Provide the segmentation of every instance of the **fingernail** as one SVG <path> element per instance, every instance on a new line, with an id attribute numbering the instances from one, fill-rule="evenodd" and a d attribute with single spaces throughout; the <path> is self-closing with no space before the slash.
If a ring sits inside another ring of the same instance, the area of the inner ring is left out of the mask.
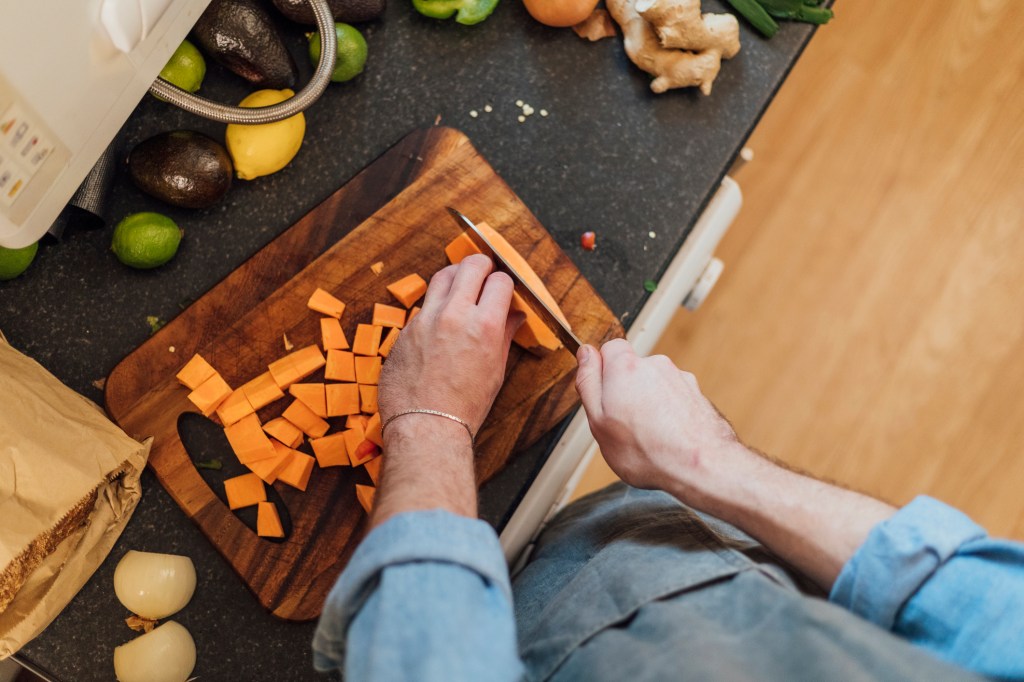
<path id="1" fill-rule="evenodd" d="M 591 350 L 589 346 L 584 345 L 579 348 L 577 355 L 578 362 L 580 366 L 584 365 L 590 358 Z"/>

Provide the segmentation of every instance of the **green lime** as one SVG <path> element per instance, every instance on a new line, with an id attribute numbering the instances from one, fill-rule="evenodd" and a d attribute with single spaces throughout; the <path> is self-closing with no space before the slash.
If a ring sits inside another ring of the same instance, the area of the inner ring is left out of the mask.
<path id="1" fill-rule="evenodd" d="M 140 269 L 148 269 L 157 267 L 166 263 L 174 257 L 179 247 L 183 232 L 169 217 L 153 212 L 142 212 L 127 216 L 115 227 L 111 248 L 117 257 L 123 264 Z"/>
<path id="2" fill-rule="evenodd" d="M 188 92 L 193 93 L 199 90 L 206 73 L 206 66 L 204 58 L 197 48 L 187 40 L 184 40 L 175 51 L 167 63 L 160 72 L 159 77 Z"/>
<path id="3" fill-rule="evenodd" d="M 0 247 L 0 281 L 4 281 L 13 279 L 24 273 L 33 261 L 38 250 L 38 242 L 19 249 L 11 249 Z"/>
<path id="4" fill-rule="evenodd" d="M 336 23 L 337 47 L 337 61 L 331 78 L 332 82 L 343 82 L 353 79 L 363 71 L 367 58 L 367 44 L 361 33 L 353 26 L 343 23 Z M 321 41 L 319 33 L 309 33 L 308 37 L 309 41 L 309 55 L 314 68 L 319 62 L 321 51 Z"/>

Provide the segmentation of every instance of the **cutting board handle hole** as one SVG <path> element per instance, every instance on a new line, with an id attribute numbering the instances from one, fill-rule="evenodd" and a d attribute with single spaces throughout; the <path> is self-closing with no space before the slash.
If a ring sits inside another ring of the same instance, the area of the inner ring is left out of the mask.
<path id="1" fill-rule="evenodd" d="M 235 514 L 255 535 L 257 527 L 257 507 L 253 506 L 233 511 L 228 510 L 223 483 L 227 479 L 250 472 L 234 455 L 224 434 L 223 428 L 209 419 L 197 413 L 186 412 L 179 416 L 177 423 L 178 435 L 186 453 L 199 474 L 228 512 Z M 276 505 L 285 533 L 285 538 L 259 538 L 269 542 L 284 542 L 292 533 L 292 523 L 288 509 L 277 490 L 272 486 L 266 486 L 267 500 Z M 196 466 L 197 463 L 208 463 L 214 460 L 220 461 L 222 469 L 218 470 Z"/>

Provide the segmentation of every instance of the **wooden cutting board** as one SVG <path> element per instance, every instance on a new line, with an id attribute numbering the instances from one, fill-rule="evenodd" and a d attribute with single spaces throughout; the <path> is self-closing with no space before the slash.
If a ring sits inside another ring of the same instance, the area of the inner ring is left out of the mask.
<path id="1" fill-rule="evenodd" d="M 349 304 L 341 321 L 350 340 L 358 322 L 368 322 L 374 302 L 391 300 L 384 286 L 414 271 L 427 278 L 446 265 L 443 246 L 460 232 L 443 208 L 449 205 L 500 230 L 543 278 L 580 338 L 594 344 L 624 334 L 618 320 L 539 222 L 459 131 L 437 127 L 413 132 L 241 266 L 121 362 L 108 377 L 105 391 L 107 411 L 130 435 L 155 438 L 149 462 L 161 484 L 227 560 L 261 603 L 279 618 L 305 621 L 318 617 L 325 598 L 365 530 L 365 516 L 355 497 L 354 483 L 369 483 L 365 470 L 342 467 L 315 469 L 305 494 L 278 482 L 274 486 L 291 519 L 291 533 L 284 543 L 260 538 L 225 506 L 197 470 L 177 433 L 181 414 L 196 411 L 173 376 L 194 353 L 200 352 L 234 388 L 265 371 L 268 364 L 285 354 L 282 333 L 298 348 L 319 342 L 319 316 L 305 307 L 310 293 L 319 285 Z M 482 483 L 502 468 L 512 456 L 560 422 L 579 402 L 573 386 L 575 361 L 565 349 L 539 359 L 513 346 L 504 386 L 478 438 L 477 479 Z M 283 399 L 259 412 L 263 422 L 278 415 L 289 401 Z M 378 277 L 368 267 L 379 260 L 386 265 Z"/>

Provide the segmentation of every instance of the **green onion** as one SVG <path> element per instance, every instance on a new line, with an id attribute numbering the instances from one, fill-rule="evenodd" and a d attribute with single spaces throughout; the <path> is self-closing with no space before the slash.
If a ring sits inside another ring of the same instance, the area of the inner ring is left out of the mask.
<path id="1" fill-rule="evenodd" d="M 728 0 L 729 4 L 739 13 L 745 18 L 761 33 L 767 38 L 771 38 L 778 30 L 778 25 L 765 10 L 756 0 Z"/>

